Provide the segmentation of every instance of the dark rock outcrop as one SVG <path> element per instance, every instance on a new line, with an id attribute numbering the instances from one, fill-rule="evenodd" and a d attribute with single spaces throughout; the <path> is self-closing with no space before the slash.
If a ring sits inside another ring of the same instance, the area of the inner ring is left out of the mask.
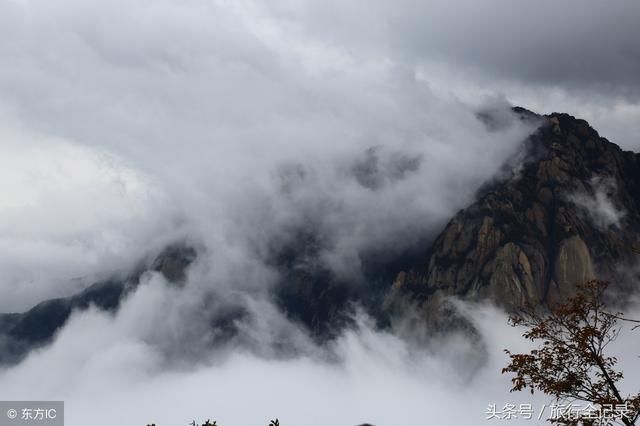
<path id="1" fill-rule="evenodd" d="M 186 268 L 192 263 L 196 255 L 195 251 L 191 247 L 177 246 L 170 246 L 157 256 L 149 266 L 141 266 L 133 273 L 123 279 L 115 280 L 109 280 L 93 284 L 81 292 L 70 297 L 53 299 L 42 302 L 23 313 L 0 314 L 0 365 L 18 362 L 32 349 L 49 343 L 55 334 L 66 322 L 74 311 L 84 310 L 92 306 L 107 311 L 116 311 L 123 297 L 137 286 L 143 273 L 149 271 L 154 271 L 163 274 L 168 281 L 178 285 L 184 280 Z"/>
<path id="2" fill-rule="evenodd" d="M 543 117 L 543 125 L 525 142 L 526 160 L 513 166 L 505 178 L 488 184 L 480 190 L 476 202 L 456 214 L 446 226 L 423 258 L 412 267 L 398 273 L 385 303 L 391 311 L 402 309 L 409 303 L 429 310 L 443 297 L 454 296 L 469 300 L 491 299 L 508 308 L 529 304 L 533 305 L 546 304 L 561 300 L 575 291 L 577 285 L 595 277 L 610 280 L 619 288 L 633 286 L 633 267 L 640 258 L 640 155 L 622 150 L 602 137 L 584 121 L 565 114 L 554 113 Z M 521 115 L 538 116 L 521 109 L 516 109 Z"/>
<path id="3" fill-rule="evenodd" d="M 303 326 L 319 341 L 334 338 L 351 321 L 355 306 L 363 307 L 382 327 L 389 325 L 395 313 L 409 307 L 420 307 L 404 317 L 405 323 L 432 324 L 439 330 L 463 329 L 473 335 L 473 329 L 446 300 L 450 295 L 469 300 L 490 299 L 509 309 L 526 304 L 543 305 L 564 299 L 575 291 L 577 285 L 595 277 L 612 281 L 618 289 L 629 291 L 639 271 L 634 268 L 640 258 L 640 155 L 625 151 L 603 138 L 584 121 L 565 114 L 537 115 L 523 109 L 514 108 L 520 119 L 541 122 L 539 129 L 524 142 L 521 151 L 495 178 L 480 189 L 475 202 L 455 215 L 434 241 L 427 235 L 422 237 L 419 250 L 412 244 L 400 251 L 381 247 L 359 254 L 360 272 L 359 276 L 337 276 L 322 260 L 321 252 L 333 247 L 311 223 L 302 225 L 274 238 L 264 255 L 266 261 L 279 274 L 272 296 L 275 303 L 290 319 Z M 137 286 L 144 271 L 156 271 L 178 285 L 185 280 L 185 270 L 195 258 L 195 250 L 175 245 L 126 277 L 100 282 L 71 297 L 45 301 L 23 313 L 0 314 L 0 365 L 20 361 L 30 349 L 48 343 L 73 312 L 93 306 L 108 311 L 115 311 L 124 297 Z M 251 324 L 250 313 L 242 303 L 222 305 L 222 297 L 212 293 L 202 304 L 202 318 L 197 322 L 216 331 L 209 344 L 214 345 L 234 338 L 241 323 Z M 374 150 L 352 171 L 360 183 L 373 189 L 414 170 L 419 164 L 419 158 L 395 157 L 382 167 Z M 496 119 L 490 111 L 478 116 L 490 132 L 509 124 L 502 115 Z M 424 250 L 426 237 L 432 242 L 428 250 Z"/>
<path id="4" fill-rule="evenodd" d="M 388 317 L 382 306 L 382 302 L 391 282 L 399 270 L 407 267 L 418 260 L 421 253 L 414 246 L 400 251 L 381 248 L 360 253 L 360 276 L 338 276 L 326 265 L 321 261 L 320 253 L 327 243 L 321 240 L 312 227 L 292 233 L 292 237 L 271 246 L 269 263 L 278 271 L 279 280 L 275 286 L 273 294 L 274 302 L 289 318 L 306 329 L 316 341 L 321 342 L 332 339 L 341 333 L 345 326 L 353 324 L 356 308 L 362 308 L 383 327 L 388 325 Z"/>

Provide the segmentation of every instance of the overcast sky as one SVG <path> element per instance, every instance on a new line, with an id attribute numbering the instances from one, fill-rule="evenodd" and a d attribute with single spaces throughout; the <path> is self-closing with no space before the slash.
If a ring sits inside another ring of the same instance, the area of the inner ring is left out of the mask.
<path id="1" fill-rule="evenodd" d="M 190 411 L 206 417 L 205 401 L 188 392 L 220 380 L 230 391 L 233 401 L 216 409 L 238 424 L 253 422 L 272 407 L 300 422 L 317 401 L 300 398 L 300 386 L 314 387 L 313 398 L 339 406 L 305 424 L 323 424 L 337 420 L 394 422 L 400 406 L 408 422 L 420 416 L 422 400 L 441 417 L 441 424 L 462 424 L 442 410 L 459 411 L 461 387 L 474 397 L 463 424 L 484 424 L 484 404 L 505 401 L 507 380 L 496 374 L 503 362 L 502 347 L 518 340 L 517 333 L 487 325 L 506 321 L 503 315 L 490 309 L 475 314 L 490 353 L 487 364 L 471 373 L 466 359 L 451 360 L 451 353 L 475 352 L 464 342 L 446 343 L 451 351 L 418 359 L 398 337 L 374 331 L 366 323 L 340 337 L 334 349 L 338 363 L 328 364 L 298 329 L 272 307 L 265 294 L 276 273 L 266 260 L 270 246 L 308 228 L 323 238 L 316 260 L 337 274 L 358 282 L 362 253 L 373 248 L 394 254 L 439 231 L 454 212 L 470 203 L 479 184 L 492 177 L 538 123 L 521 123 L 509 115 L 509 103 L 541 113 L 560 111 L 587 119 L 602 135 L 628 149 L 640 149 L 640 2 L 580 0 L 343 1 L 165 0 L 0 0 L 0 312 L 22 311 L 47 298 L 72 294 L 95 280 L 121 272 L 175 240 L 187 238 L 203 249 L 183 293 L 167 287 L 157 275 L 148 278 L 115 318 L 91 311 L 75 317 L 51 348 L 39 352 L 15 369 L 0 371 L 0 396 L 10 400 L 7 389 L 16 389 L 24 399 L 34 387 L 43 398 L 66 398 L 75 403 L 74 425 L 106 396 L 142 425 L 155 404 L 163 407 L 155 413 L 179 423 Z M 274 344 L 279 331 L 294 335 L 302 358 L 286 363 L 272 362 L 239 350 L 220 368 L 215 359 L 198 371 L 167 368 L 166 355 L 209 332 L 189 315 L 210 291 L 218 295 L 239 293 L 262 328 L 246 330 L 254 346 Z M 503 116 L 504 127 L 489 130 L 476 118 L 476 110 L 489 107 Z M 256 376 L 264 379 L 248 394 L 261 413 L 250 413 L 239 405 Z M 261 400 L 268 383 L 282 378 L 283 392 Z M 96 420 L 98 424 L 122 423 L 117 414 Z M 469 388 L 463 379 L 473 373 L 479 378 Z M 178 410 L 156 401 L 182 402 Z M 394 391 L 407 388 L 410 399 Z M 451 376 L 462 383 L 448 387 Z"/>
<path id="2" fill-rule="evenodd" d="M 210 98 L 247 92 L 279 102 L 285 92 L 308 89 L 304 78 L 328 79 L 337 91 L 348 73 L 357 72 L 372 77 L 391 67 L 410 75 L 417 75 L 435 91 L 452 93 L 469 102 L 479 102 L 482 94 L 502 94 L 511 102 L 540 112 L 563 111 L 589 119 L 605 136 L 626 147 L 639 146 L 640 47 L 637 24 L 640 5 L 633 0 L 609 2 L 591 0 L 555 2 L 548 0 L 534 2 L 501 0 L 487 2 L 408 1 L 275 1 L 269 2 L 196 0 L 181 4 L 165 0 L 157 2 L 104 2 L 67 0 L 54 3 L 35 0 L 4 0 L 1 5 L 0 86 L 4 114 L 34 127 L 82 140 L 176 137 L 167 127 L 179 127 L 182 138 L 202 138 L 203 126 L 215 123 Z M 238 114 L 238 104 L 228 99 L 226 115 Z M 228 84 L 229 73 L 243 84 Z M 188 135 L 178 123 L 192 125 Z M 282 85 L 267 88 L 269 79 Z M 237 103 L 247 100 L 241 93 Z M 308 109 L 322 108 L 320 102 Z M 327 96 L 324 89 L 317 96 Z"/>

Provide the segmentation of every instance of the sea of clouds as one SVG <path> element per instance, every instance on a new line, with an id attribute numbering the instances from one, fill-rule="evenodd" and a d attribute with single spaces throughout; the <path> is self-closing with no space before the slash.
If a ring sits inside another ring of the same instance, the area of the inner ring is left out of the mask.
<path id="1" fill-rule="evenodd" d="M 372 326 L 365 314 L 357 314 L 357 323 L 328 345 L 319 345 L 270 303 L 269 292 L 279 274 L 268 261 L 274 242 L 294 238 L 298 230 L 311 229 L 322 243 L 315 260 L 337 275 L 362 284 L 362 253 L 380 249 L 392 256 L 433 236 L 455 211 L 472 201 L 476 189 L 510 159 L 537 123 L 523 123 L 510 114 L 508 101 L 500 93 L 469 90 L 442 76 L 442 65 L 455 77 L 465 68 L 415 44 L 416 37 L 432 41 L 448 33 L 442 30 L 420 35 L 412 10 L 434 17 L 411 1 L 392 8 L 380 2 L 343 4 L 308 2 L 203 1 L 108 2 L 15 0 L 0 3 L 0 117 L 0 312 L 21 312 L 48 298 L 71 295 L 97 280 L 125 273 L 172 242 L 187 241 L 200 251 L 183 290 L 167 284 L 159 275 L 149 274 L 115 315 L 91 310 L 74 315 L 49 346 L 37 351 L 17 366 L 0 371 L 0 399 L 61 399 L 66 401 L 67 424 L 177 425 L 213 417 L 226 426 L 261 424 L 278 415 L 284 425 L 358 424 L 484 424 L 488 403 L 549 403 L 543 398 L 509 394 L 509 378 L 499 374 L 506 361 L 502 348 L 526 348 L 517 330 L 507 327 L 505 315 L 488 306 L 466 307 L 482 338 L 480 344 L 456 334 L 420 346 Z M 204 308 L 214 311 L 239 302 L 252 315 L 232 344 L 203 353 L 215 333 L 196 313 L 213 293 L 215 299 Z M 502 125 L 495 129 L 477 118 L 483 108 L 500 114 Z M 432 6 L 449 17 L 451 10 L 433 1 Z M 638 353 L 632 338 L 625 353 Z M 285 341 L 288 351 L 274 350 Z"/>

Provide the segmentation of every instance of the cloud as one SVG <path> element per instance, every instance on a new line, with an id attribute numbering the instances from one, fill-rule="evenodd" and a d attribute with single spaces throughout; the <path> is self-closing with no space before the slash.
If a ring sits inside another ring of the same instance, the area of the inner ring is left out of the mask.
<path id="1" fill-rule="evenodd" d="M 299 111 L 300 119 L 328 105 L 327 95 L 360 89 L 363 101 L 374 93 L 355 82 L 370 82 L 394 67 L 408 73 L 418 72 L 434 91 L 453 92 L 464 99 L 477 99 L 482 93 L 501 92 L 513 101 L 547 112 L 558 110 L 584 115 L 614 133 L 606 135 L 627 146 L 638 146 L 637 113 L 630 117 L 625 111 L 636 109 L 639 93 L 639 38 L 635 18 L 639 7 L 627 1 L 606 6 L 596 1 L 569 1 L 560 7 L 549 1 L 533 4 L 500 0 L 490 6 L 469 1 L 454 5 L 441 1 L 353 2 L 347 7 L 342 2 L 278 1 L 265 5 L 250 1 L 230 3 L 198 1 L 179 7 L 168 1 L 156 2 L 153 7 L 121 7 L 118 2 L 108 5 L 91 2 L 67 1 L 54 9 L 44 1 L 5 2 L 2 13 L 4 36 L 14 41 L 3 46 L 0 55 L 14 66 L 2 68 L 0 83 L 7 109 L 40 122 L 41 126 L 81 139 L 96 138 L 95 126 L 108 128 L 101 137 L 125 144 L 139 138 L 159 144 L 158 139 L 195 139 L 204 134 L 215 139 L 215 133 L 198 131 L 204 126 L 231 120 L 244 123 L 248 132 L 259 110 L 259 122 L 266 123 L 271 115 L 263 112 L 261 99 L 269 99 L 276 115 L 282 108 Z M 292 94 L 306 95 L 306 108 L 298 109 L 288 100 Z M 354 105 L 345 101 L 341 109 L 353 109 Z M 606 125 L 622 119 L 624 126 Z M 91 118 L 78 119 L 89 111 Z"/>
<path id="2" fill-rule="evenodd" d="M 640 37 L 634 17 L 640 13 L 640 6 L 627 2 L 606 5 L 594 0 L 564 2 L 561 7 L 549 0 L 533 3 L 499 0 L 488 4 L 466 1 L 454 4 L 440 0 L 419 1 L 407 0 L 391 4 L 384 2 L 352 2 L 348 8 L 340 2 L 292 2 L 275 9 L 276 16 L 292 26 L 302 26 L 310 33 L 327 38 L 330 45 L 345 46 L 356 57 L 377 56 L 391 62 L 401 62 L 416 70 L 420 77 L 435 91 L 453 93 L 470 103 L 487 94 L 501 93 L 514 103 L 543 113 L 566 112 L 587 119 L 607 137 L 629 149 L 640 148 L 640 130 L 637 125 L 640 94 Z"/>
<path id="3" fill-rule="evenodd" d="M 212 286 L 243 286 L 253 290 L 265 287 L 273 271 L 264 263 L 274 240 L 285 240 L 301 229 L 311 230 L 321 242 L 319 256 L 337 275 L 358 276 L 363 253 L 374 247 L 398 253 L 433 233 L 451 214 L 471 199 L 477 186 L 492 175 L 535 125 L 516 121 L 499 132 L 488 132 L 475 115 L 475 107 L 448 95 L 439 95 L 418 79 L 412 67 L 384 50 L 354 51 L 349 43 L 337 44 L 333 32 L 318 33 L 301 17 L 291 21 L 287 5 L 280 2 L 269 8 L 252 2 L 233 3 L 196 1 L 185 7 L 166 0 L 149 7 L 69 1 L 54 8 L 47 2 L 28 1 L 19 3 L 3 3 L 0 28 L 14 41 L 0 46 L 0 57 L 14 65 L 0 70 L 0 90 L 5 94 L 0 122 L 14 133 L 7 135 L 9 157 L 36 155 L 21 151 L 19 140 L 28 139 L 33 149 L 59 166 L 47 172 L 49 181 L 40 191 L 41 198 L 5 216 L 6 227 L 21 231 L 5 247 L 24 247 L 23 261 L 7 262 L 3 309 L 20 310 L 40 297 L 70 291 L 61 281 L 90 275 L 91 263 L 97 272 L 126 268 L 138 252 L 142 256 L 158 247 L 154 241 L 184 238 L 200 241 L 212 260 L 206 281 Z M 46 291 L 43 278 L 30 299 L 24 291 L 26 265 L 36 277 L 53 277 L 58 282 Z M 34 166 L 22 161 L 12 165 L 8 181 L 25 180 Z M 29 261 L 39 250 L 56 251 L 57 261 Z M 38 186 L 14 188 L 14 204 Z M 65 178 L 65 187 L 51 184 Z"/>
<path id="4" fill-rule="evenodd" d="M 398 48 L 421 53 L 420 57 L 433 57 L 437 60 L 452 62 L 479 72 L 525 83 L 558 86 L 570 89 L 596 89 L 613 90 L 636 99 L 639 94 L 640 46 L 632 16 L 640 12 L 638 4 L 623 3 L 604 5 L 596 1 L 569 1 L 560 6 L 550 1 L 532 3 L 499 1 L 490 5 L 466 2 L 462 8 L 443 1 L 428 1 L 420 4 L 413 2 L 413 8 L 401 9 L 397 14 L 397 24 L 408 26 L 413 33 L 408 44 L 406 33 L 399 35 Z"/>
<path id="5" fill-rule="evenodd" d="M 462 334 L 455 334 L 429 341 L 425 346 L 417 346 L 386 332 L 376 331 L 364 316 L 359 319 L 355 328 L 347 330 L 329 347 L 318 347 L 302 339 L 293 345 L 300 351 L 296 356 L 276 356 L 262 352 L 265 344 L 278 345 L 278 339 L 265 330 L 253 330 L 262 338 L 241 342 L 231 350 L 210 350 L 207 356 L 189 364 L 176 362 L 158 344 L 198 329 L 198 324 L 188 324 L 177 318 L 190 315 L 185 304 L 189 294 L 164 285 L 152 276 L 125 304 L 117 317 L 91 310 L 75 316 L 50 348 L 34 353 L 20 366 L 0 372 L 0 398 L 5 399 L 65 399 L 68 424 L 83 424 L 89 417 L 97 425 L 126 423 L 143 424 L 152 421 L 159 425 L 178 424 L 213 418 L 224 425 L 266 424 L 269 418 L 279 417 L 282 423 L 311 425 L 372 423 L 378 425 L 407 424 L 424 421 L 447 425 L 487 425 L 487 408 L 494 403 L 499 411 L 507 404 L 532 404 L 536 417 L 543 408 L 545 417 L 550 414 L 552 399 L 539 394 L 509 393 L 510 377 L 499 372 L 507 362 L 503 347 L 520 353 L 531 348 L 530 343 L 519 335 L 523 330 L 508 327 L 505 313 L 491 306 L 461 305 L 482 337 L 482 348 Z M 619 357 L 625 378 L 624 391 L 632 391 L 631 384 L 636 382 L 635 355 L 640 349 L 635 334 L 627 327 L 611 349 Z M 508 424 L 527 425 L 536 420 L 512 419 Z M 162 328 L 156 325 L 162 317 Z"/>
<path id="6" fill-rule="evenodd" d="M 0 205 L 0 292 L 0 312 L 14 312 L 24 310 L 43 300 L 70 294 L 99 279 L 122 272 L 127 272 L 150 251 L 158 250 L 172 238 L 174 224 L 169 222 L 174 212 L 166 203 L 166 193 L 150 177 L 127 166 L 126 161 L 98 148 L 40 135 L 31 135 L 23 129 L 3 128 L 2 135 L 4 152 L 0 160 L 0 191 L 3 195 Z M 146 221 L 148 215 L 163 216 L 168 222 Z"/>
<path id="7" fill-rule="evenodd" d="M 391 257 L 434 235 L 453 212 L 467 204 L 480 184 L 491 177 L 536 125 L 515 120 L 502 99 L 527 99 L 541 106 L 540 93 L 557 95 L 551 105 L 580 106 L 595 118 L 611 106 L 620 125 L 634 123 L 637 80 L 632 6 L 581 4 L 576 10 L 526 5 L 522 10 L 504 1 L 497 10 L 469 2 L 455 9 L 445 3 L 317 2 L 194 1 L 108 2 L 23 0 L 0 3 L 0 62 L 0 93 L 1 165 L 0 236 L 0 311 L 19 311 L 44 298 L 65 295 L 101 277 L 124 271 L 172 240 L 187 239 L 202 248 L 183 292 L 173 289 L 152 273 L 114 316 L 90 310 L 76 315 L 50 347 L 37 352 L 20 365 L 0 373 L 0 397 L 7 399 L 61 398 L 68 401 L 69 424 L 139 422 L 178 423 L 214 415 L 225 424 L 255 424 L 278 415 L 289 424 L 354 423 L 409 424 L 426 417 L 442 424 L 482 424 L 487 403 L 509 402 L 508 381 L 496 372 L 503 363 L 502 346 L 518 344 L 499 313 L 480 310 L 476 319 L 490 352 L 488 364 L 471 372 L 473 348 L 458 335 L 420 351 L 395 335 L 373 330 L 363 318 L 329 347 L 319 347 L 270 303 L 270 286 L 281 278 L 271 262 L 274 248 L 294 243 L 303 230 L 316 245 L 309 258 L 337 275 L 362 284 L 364 262 L 373 250 Z M 223 319 L 241 329 L 238 338 L 208 353 L 221 331 L 210 325 Z M 476 113 L 486 103 L 498 117 L 499 126 L 489 129 Z M 616 68 L 604 78 L 583 66 L 586 61 Z M 602 36 L 597 17 L 613 31 L 605 41 Z M 597 93 L 607 100 L 589 103 Z M 627 56 L 614 53 L 628 45 Z"/>
<path id="8" fill-rule="evenodd" d="M 591 180 L 591 184 L 593 188 L 593 194 L 581 193 L 572 194 L 568 199 L 582 209 L 591 219 L 596 226 L 603 230 L 613 227 L 621 230 L 621 222 L 626 214 L 625 211 L 620 209 L 615 206 L 612 199 L 617 191 L 617 186 L 614 180 L 610 178 L 600 178 L 596 177 Z"/>
<path id="9" fill-rule="evenodd" d="M 148 285 L 132 297 L 115 318 L 100 312 L 88 311 L 75 317 L 50 348 L 33 354 L 22 364 L 0 374 L 1 398 L 61 398 L 67 401 L 67 424 L 81 424 L 91 417 L 96 424 L 137 423 L 178 424 L 196 419 L 215 418 L 222 424 L 267 423 L 268 418 L 279 417 L 283 424 L 359 424 L 366 421 L 376 424 L 408 424 L 422 419 L 447 424 L 483 424 L 488 403 L 533 402 L 529 396 L 508 395 L 508 378 L 499 374 L 500 368 L 506 361 L 500 345 L 523 346 L 515 331 L 507 328 L 505 315 L 491 308 L 474 308 L 473 313 L 489 348 L 490 360 L 487 364 L 478 363 L 478 350 L 463 336 L 450 336 L 426 347 L 416 347 L 390 334 L 373 330 L 365 319 L 361 319 L 357 328 L 345 332 L 331 348 L 316 347 L 301 341 L 298 357 L 277 358 L 261 356 L 246 345 L 226 353 L 215 351 L 198 363 L 187 367 L 169 362 L 156 343 L 166 341 L 167 334 L 178 335 L 185 330 L 185 323 L 172 321 L 179 312 L 169 300 L 179 295 L 167 287 Z M 162 314 L 164 326 L 158 329 L 154 318 Z M 537 397 L 533 401 L 545 401 Z"/>

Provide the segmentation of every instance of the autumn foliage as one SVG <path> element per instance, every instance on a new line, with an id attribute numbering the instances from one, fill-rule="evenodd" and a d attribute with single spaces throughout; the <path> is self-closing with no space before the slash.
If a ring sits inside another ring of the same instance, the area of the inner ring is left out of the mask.
<path id="1" fill-rule="evenodd" d="M 620 322 L 635 321 L 624 318 L 620 312 L 611 312 L 603 302 L 603 294 L 609 284 L 601 281 L 591 281 L 580 288 L 577 294 L 566 302 L 545 311 L 528 309 L 510 317 L 510 325 L 527 327 L 523 337 L 539 344 L 538 348 L 524 354 L 515 354 L 505 349 L 511 361 L 501 372 L 512 373 L 512 391 L 537 390 L 554 397 L 557 402 L 571 403 L 580 402 L 597 407 L 625 406 L 626 412 L 615 420 L 619 424 L 634 425 L 640 414 L 640 393 L 623 395 L 619 386 L 623 376 L 622 371 L 616 369 L 617 358 L 607 353 L 608 347 L 619 335 L 621 329 Z M 602 419 L 579 417 L 569 420 L 550 420 L 569 425 L 588 425 L 603 424 Z"/>

